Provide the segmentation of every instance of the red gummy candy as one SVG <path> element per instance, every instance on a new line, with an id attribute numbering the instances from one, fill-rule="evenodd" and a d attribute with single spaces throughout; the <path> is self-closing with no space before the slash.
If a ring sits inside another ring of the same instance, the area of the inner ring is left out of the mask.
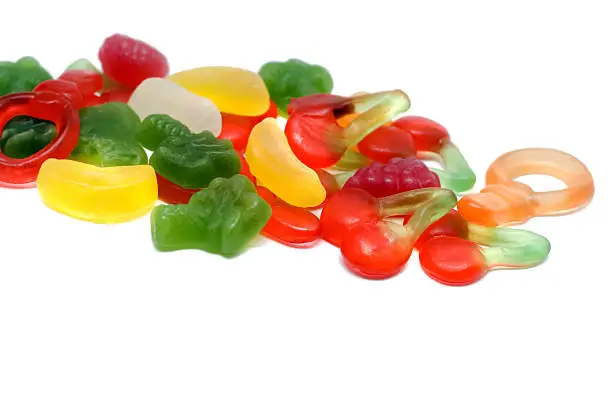
<path id="1" fill-rule="evenodd" d="M 71 153 L 78 141 L 80 130 L 80 124 L 78 112 L 70 101 L 62 95 L 54 92 L 43 91 L 45 92 L 28 92 L 8 94 L 0 98 L 0 129 L 3 129 L 8 121 L 17 116 L 29 116 L 53 122 L 57 129 L 57 136 L 45 147 L 36 153 L 24 159 L 16 159 L 8 157 L 0 151 L 0 184 L 6 187 L 19 188 L 33 187 L 41 166 L 48 158 L 65 159 Z"/>
<path id="2" fill-rule="evenodd" d="M 250 168 L 246 160 L 243 156 L 239 154 L 240 159 L 241 163 L 241 167 L 240 174 L 241 174 L 248 178 L 252 183 L 256 185 L 256 179 L 252 174 L 250 171 Z"/>
<path id="3" fill-rule="evenodd" d="M 415 155 L 416 151 L 412 135 L 399 127 L 393 126 L 380 126 L 357 145 L 360 152 L 372 160 L 385 163 L 396 157 L 410 157 Z"/>
<path id="4" fill-rule="evenodd" d="M 413 157 L 401 158 L 397 157 L 392 159 L 385 164 L 378 163 L 374 163 L 367 167 L 359 169 L 344 185 L 345 188 L 359 188 L 367 191 L 372 195 L 376 197 L 383 197 L 406 191 L 430 187 L 440 187 L 440 182 L 438 176 L 433 172 L 421 161 Z"/>
<path id="5" fill-rule="evenodd" d="M 254 126 L 269 117 L 274 118 L 278 116 L 277 106 L 271 101 L 269 109 L 264 114 L 255 117 L 221 113 L 222 117 L 222 130 L 219 136 L 219 139 L 223 139 L 230 140 L 235 150 L 242 153 L 246 148 L 250 134 Z"/>
<path id="6" fill-rule="evenodd" d="M 366 191 L 360 189 L 348 188 L 341 191 L 331 197 L 323 209 L 321 215 L 322 237 L 327 241 L 336 246 L 340 247 L 346 234 L 351 227 L 357 224 L 365 222 L 374 222 L 380 219 L 380 214 L 378 200 Z"/>
<path id="7" fill-rule="evenodd" d="M 271 205 L 272 209 L 272 213 L 271 217 L 266 225 L 262 230 L 262 234 L 276 241 L 288 246 L 302 248 L 312 246 L 320 237 L 321 230 L 319 220 L 314 214 L 303 208 L 296 207 L 286 203 L 278 198 L 266 188 L 258 186 L 257 189 L 259 195 Z"/>
<path id="8" fill-rule="evenodd" d="M 414 141 L 414 145 L 417 151 L 438 152 L 444 144 L 450 142 L 450 137 L 448 131 L 441 125 L 434 121 L 424 117 L 414 116 L 405 116 L 393 122 L 393 126 L 397 127 L 411 134 Z"/>
<path id="9" fill-rule="evenodd" d="M 56 80 L 47 80 L 40 83 L 34 88 L 33 92 L 41 92 L 45 91 L 54 92 L 62 95 L 72 102 L 75 108 L 79 109 L 85 106 L 83 95 L 75 83 L 67 80 L 58 79 Z"/>
<path id="10" fill-rule="evenodd" d="M 487 271 L 486 261 L 478 244 L 461 238 L 448 236 L 439 236 L 431 239 L 423 246 L 419 254 L 420 263 L 422 268 L 428 276 L 437 281 L 444 284 L 454 286 L 459 286 L 468 285 L 481 279 Z"/>
<path id="11" fill-rule="evenodd" d="M 180 186 L 168 180 L 160 175 L 156 173 L 157 178 L 158 190 L 158 196 L 160 200 L 166 203 L 171 204 L 187 204 L 191 198 L 193 194 L 199 191 L 199 189 L 187 189 Z"/>
<path id="12" fill-rule="evenodd" d="M 103 86 L 103 80 L 102 75 L 98 72 L 83 70 L 70 70 L 63 72 L 59 79 L 75 83 L 81 92 L 82 95 L 87 96 L 92 95 L 101 90 Z"/>
<path id="13" fill-rule="evenodd" d="M 345 264 L 353 273 L 364 278 L 378 280 L 391 278 L 400 272 L 411 256 L 412 249 L 401 236 L 395 233 L 393 228 L 389 228 L 392 224 L 384 222 L 371 222 L 358 224 L 350 229 L 342 244 L 341 249 Z"/>
<path id="14" fill-rule="evenodd" d="M 467 221 L 461 216 L 457 210 L 452 209 L 449 213 L 433 223 L 420 235 L 415 245 L 415 247 L 419 250 L 431 239 L 438 236 L 452 236 L 462 238 L 467 238 L 468 232 L 468 228 Z M 405 217 L 403 224 L 406 225 L 412 217 L 413 213 Z"/>
<path id="15" fill-rule="evenodd" d="M 100 49 L 98 55 L 102 65 L 105 74 L 116 81 L 131 88 L 135 88 L 143 81 L 148 78 L 155 77 L 167 77 L 169 70 L 168 62 L 165 56 L 155 48 L 145 42 L 120 34 L 114 34 L 106 39 Z"/>

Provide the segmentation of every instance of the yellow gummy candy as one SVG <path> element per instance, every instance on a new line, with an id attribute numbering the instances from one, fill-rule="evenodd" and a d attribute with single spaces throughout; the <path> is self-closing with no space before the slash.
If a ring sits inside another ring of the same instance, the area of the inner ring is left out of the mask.
<path id="1" fill-rule="evenodd" d="M 246 148 L 245 157 L 252 173 L 261 185 L 267 188 L 285 202 L 300 207 L 316 207 L 325 200 L 326 192 L 316 172 L 305 165 L 296 157 L 290 147 L 283 131 L 274 118 L 267 118 L 253 128 Z"/>
<path id="2" fill-rule="evenodd" d="M 75 218 L 98 223 L 115 223 L 129 221 L 144 215 L 151 210 L 158 197 L 157 181 L 154 169 L 148 165 L 109 167 L 103 168 L 71 160 L 48 159 L 43 164 L 37 177 L 37 186 L 43 202 L 49 207 L 59 212 Z"/>
<path id="3" fill-rule="evenodd" d="M 211 100 L 221 112 L 246 116 L 257 116 L 266 112 L 270 105 L 270 97 L 265 84 L 262 79 L 257 73 L 239 68 L 215 66 L 211 67 L 202 67 L 180 72 L 172 75 L 167 78 L 194 93 L 207 98 Z"/>

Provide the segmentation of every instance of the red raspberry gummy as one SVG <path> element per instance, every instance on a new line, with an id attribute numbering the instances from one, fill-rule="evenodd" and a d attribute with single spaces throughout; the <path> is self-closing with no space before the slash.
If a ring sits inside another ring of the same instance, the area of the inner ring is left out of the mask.
<path id="1" fill-rule="evenodd" d="M 348 180 L 344 186 L 346 188 L 359 188 L 365 190 L 375 197 L 383 197 L 407 191 L 423 188 L 436 187 L 440 187 L 440 182 L 438 176 L 433 172 L 421 161 L 413 157 L 405 158 L 394 158 L 384 164 L 378 163 L 374 163 L 366 167 L 360 169 Z"/>
<path id="2" fill-rule="evenodd" d="M 135 88 L 144 80 L 151 77 L 164 77 L 168 75 L 169 69 L 168 61 L 164 55 L 152 46 L 139 40 L 120 34 L 114 34 L 105 40 L 99 51 L 99 58 L 101 62 L 104 73 L 116 81 L 131 88 Z"/>

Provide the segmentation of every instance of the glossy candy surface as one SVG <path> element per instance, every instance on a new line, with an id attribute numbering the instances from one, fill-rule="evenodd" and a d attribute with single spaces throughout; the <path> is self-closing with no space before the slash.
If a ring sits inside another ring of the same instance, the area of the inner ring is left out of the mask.
<path id="1" fill-rule="evenodd" d="M 186 249 L 198 249 L 228 257 L 235 256 L 242 252 L 251 240 L 255 238 L 268 221 L 272 212 L 269 204 L 257 194 L 255 187 L 247 178 L 241 175 L 236 175 L 229 178 L 218 178 L 212 181 L 208 187 L 194 194 L 188 204 L 162 205 L 155 208 L 151 215 L 151 229 L 153 242 L 158 250 L 167 251 Z"/>
<path id="2" fill-rule="evenodd" d="M 169 80 L 160 78 L 150 78 L 141 83 L 130 96 L 128 104 L 139 115 L 142 120 L 153 114 L 166 114 L 179 121 L 189 128 L 193 133 L 200 133 L 204 131 L 211 131 L 216 137 L 221 132 L 222 124 L 221 113 L 211 100 L 193 93 Z"/>
<path id="3" fill-rule="evenodd" d="M 566 214 L 577 210 L 585 206 L 591 201 L 594 194 L 594 186 L 593 177 L 585 165 L 576 158 L 564 152 L 555 149 L 539 148 L 530 148 L 509 152 L 501 156 L 492 163 L 487 172 L 486 179 L 486 187 L 479 193 L 463 197 L 458 204 L 458 209 L 462 216 L 469 221 L 487 226 L 494 226 L 524 223 L 533 217 Z M 530 174 L 540 174 L 553 176 L 563 181 L 567 187 L 561 190 L 544 192 L 535 192 L 526 184 L 515 181 L 515 178 Z"/>
<path id="4" fill-rule="evenodd" d="M 129 87 L 134 88 L 147 78 L 156 77 L 164 77 L 168 74 L 169 70 L 168 62 L 165 56 L 155 48 L 144 42 L 119 33 L 106 38 L 100 49 L 98 55 L 103 67 L 104 73 L 116 81 Z"/>
<path id="5" fill-rule="evenodd" d="M 419 237 L 415 245 L 415 247 L 420 251 L 424 244 L 433 238 L 439 236 L 447 236 L 452 237 L 467 238 L 468 234 L 468 224 L 455 209 L 452 209 L 444 216 L 430 225 Z M 404 218 L 404 226 L 409 222 L 413 215 L 412 213 Z"/>
<path id="6" fill-rule="evenodd" d="M 244 69 L 231 67 L 212 66 L 192 69 L 171 75 L 167 78 L 190 91 L 211 100 L 221 112 L 246 116 L 256 116 L 264 114 L 270 106 L 270 98 L 265 84 L 258 74 Z"/>
<path id="7" fill-rule="evenodd" d="M 284 133 L 279 127 L 276 120 L 272 118 L 267 118 L 253 128 L 248 143 L 245 156 L 251 171 L 261 185 L 266 187 L 285 202 L 298 207 L 313 207 L 322 203 L 327 195 L 316 172 L 299 161 L 290 148 Z"/>
<path id="8" fill-rule="evenodd" d="M 410 100 L 404 92 L 396 90 L 350 97 L 344 97 L 333 95 L 312 95 L 292 100 L 288 109 L 289 117 L 285 130 L 291 148 L 300 161 L 313 169 L 329 167 L 338 162 L 350 146 L 354 146 L 375 129 L 409 108 Z M 355 118 L 345 127 L 338 125 L 338 118 L 349 114 L 356 114 Z"/>
<path id="9" fill-rule="evenodd" d="M 407 116 L 394 121 L 392 125 L 401 129 L 411 134 L 418 157 L 422 159 L 438 161 L 442 166 L 444 170 L 436 169 L 431 169 L 439 176 L 442 187 L 448 188 L 458 193 L 467 191 L 471 189 L 475 183 L 476 178 L 474 173 L 459 150 L 451 141 L 448 131 L 438 123 L 426 118 L 418 116 Z M 387 143 L 391 144 L 392 140 Z"/>
<path id="10" fill-rule="evenodd" d="M 229 177 L 239 173 L 241 169 L 240 158 L 229 141 L 216 139 L 210 132 L 206 131 L 198 134 L 192 134 L 184 132 L 173 132 L 163 139 L 151 156 L 149 161 L 157 173 L 172 182 L 186 189 L 196 189 L 205 187 L 214 179 L 218 177 Z"/>
<path id="11" fill-rule="evenodd" d="M 382 219 L 375 221 L 358 223 L 346 231 L 342 240 L 341 250 L 345 263 L 350 270 L 357 275 L 369 279 L 386 279 L 394 276 L 399 273 L 410 257 L 418 237 L 434 222 L 450 211 L 456 205 L 456 198 L 453 192 L 449 190 L 436 188 L 428 188 L 402 193 L 382 199 L 382 215 L 396 213 L 415 213 L 407 224 L 403 226 L 388 219 Z"/>
<path id="12" fill-rule="evenodd" d="M 413 157 L 402 158 L 396 157 L 384 164 L 376 162 L 366 167 L 359 169 L 348 179 L 344 185 L 345 188 L 360 188 L 367 191 L 375 197 L 382 197 L 391 195 L 406 191 L 430 187 L 440 187 L 439 177 L 434 173 L 421 161 Z"/>
<path id="13" fill-rule="evenodd" d="M 129 106 L 123 103 L 108 103 L 102 105 L 83 108 L 79 112 L 81 126 L 79 140 L 69 157 L 70 159 L 102 167 L 141 165 L 148 164 L 148 159 L 146 153 L 135 138 L 141 123 L 139 118 Z"/>
<path id="14" fill-rule="evenodd" d="M 28 92 L 7 95 L 0 98 L 0 129 L 4 129 L 5 124 L 13 118 L 19 116 L 28 116 L 49 121 L 55 124 L 58 136 L 41 150 L 25 158 L 19 159 L 11 158 L 0 152 L 0 185 L 5 187 L 20 188 L 33 187 L 39 170 L 44 161 L 50 158 L 62 159 L 67 157 L 72 151 L 76 145 L 79 137 L 80 123 L 77 111 L 67 98 L 55 93 L 47 92 L 32 93 Z"/>
<path id="15" fill-rule="evenodd" d="M 450 236 L 437 236 L 426 242 L 421 249 L 419 256 L 422 268 L 431 278 L 446 285 L 459 286 L 471 284 L 479 280 L 490 270 L 496 268 L 526 268 L 534 266 L 544 261 L 550 252 L 550 242 L 542 236 L 526 230 L 503 228 L 491 228 L 469 223 L 468 228 L 467 239 Z"/>
<path id="16" fill-rule="evenodd" d="M 222 130 L 219 136 L 220 139 L 230 140 L 235 150 L 240 152 L 245 150 L 247 145 L 250 134 L 254 126 L 267 118 L 275 118 L 279 115 L 275 104 L 272 101 L 268 110 L 263 115 L 257 116 L 244 116 L 222 113 Z"/>
<path id="17" fill-rule="evenodd" d="M 98 223 L 115 223 L 129 221 L 142 216 L 150 211 L 157 199 L 157 186 L 154 170 L 148 165 L 103 168 L 70 160 L 49 159 L 42 165 L 37 181 L 37 186 L 43 202 L 49 207 L 59 212 L 75 218 Z"/>
<path id="18" fill-rule="evenodd" d="M 284 62 L 274 61 L 265 64 L 260 68 L 259 73 L 266 85 L 272 100 L 278 107 L 281 116 L 287 117 L 287 110 L 291 99 L 314 94 L 326 94 L 331 93 L 333 86 L 333 80 L 328 70 L 321 66 L 307 63 L 297 59 L 290 59 Z"/>
<path id="19" fill-rule="evenodd" d="M 272 213 L 268 222 L 261 232 L 265 236 L 283 244 L 288 246 L 304 248 L 312 246 L 320 237 L 321 231 L 319 219 L 308 210 L 285 203 L 264 187 L 259 186 L 256 191 L 272 207 Z"/>
<path id="20" fill-rule="evenodd" d="M 383 125 L 373 131 L 358 144 L 359 152 L 371 159 L 383 163 L 385 163 L 394 158 L 401 157 L 411 157 L 416 155 L 416 147 L 411 133 L 396 126 Z"/>
<path id="21" fill-rule="evenodd" d="M 38 84 L 44 81 L 52 79 L 51 75 L 43 68 L 37 60 L 31 57 L 24 57 L 15 62 L 0 62 L 0 96 L 15 93 L 32 91 Z"/>
<path id="22" fill-rule="evenodd" d="M 74 82 L 58 79 L 56 80 L 47 80 L 40 83 L 34 88 L 34 92 L 42 92 L 46 91 L 58 93 L 69 99 L 76 109 L 84 107 L 85 102 L 80 90 Z"/>

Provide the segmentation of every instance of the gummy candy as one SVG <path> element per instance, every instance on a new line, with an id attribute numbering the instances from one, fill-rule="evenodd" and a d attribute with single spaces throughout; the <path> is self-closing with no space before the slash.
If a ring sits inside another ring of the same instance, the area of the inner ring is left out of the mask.
<path id="1" fill-rule="evenodd" d="M 132 220 L 142 216 L 150 211 L 157 199 L 157 186 L 154 170 L 148 165 L 103 168 L 88 164 L 70 160 L 48 159 L 42 166 L 38 175 L 37 185 L 41 198 L 46 205 L 54 210 L 72 217 L 97 223 L 118 223 Z"/>
<path id="2" fill-rule="evenodd" d="M 66 158 L 74 148 L 78 141 L 80 124 L 77 111 L 68 99 L 57 93 L 45 92 L 25 92 L 10 94 L 0 98 L 0 129 L 4 129 L 5 124 L 13 118 L 19 116 L 28 116 L 53 122 L 57 130 L 57 137 L 41 150 L 23 159 L 16 159 L 8 157 L 0 152 L 0 185 L 7 187 L 18 188 L 33 187 L 39 170 L 44 161 L 50 158 Z"/>
<path id="3" fill-rule="evenodd" d="M 73 70 L 68 70 L 61 74 L 58 79 L 73 82 L 84 96 L 90 96 L 101 90 L 103 85 L 103 81 L 102 76 L 99 72 L 86 70 L 79 70 L 71 69 Z"/>
<path id="4" fill-rule="evenodd" d="M 148 163 L 147 155 L 136 139 L 136 134 L 140 126 L 140 119 L 130 107 L 123 103 L 108 103 L 103 105 L 88 107 L 80 110 L 79 114 L 81 126 L 79 141 L 69 157 L 70 159 L 102 167 L 141 165 Z"/>
<path id="5" fill-rule="evenodd" d="M 158 195 L 160 200 L 168 204 L 187 204 L 193 195 L 201 189 L 187 189 L 180 186 L 174 183 L 160 175 L 156 173 L 158 188 Z"/>
<path id="6" fill-rule="evenodd" d="M 306 166 L 297 159 L 291 149 L 283 132 L 279 127 L 276 120 L 272 118 L 267 118 L 254 127 L 249 139 L 245 156 L 251 171 L 261 185 L 267 188 L 285 202 L 298 207 L 311 207 L 319 205 L 324 201 L 326 194 L 325 190 L 316 172 Z"/>
<path id="7" fill-rule="evenodd" d="M 426 188 L 398 194 L 381 199 L 379 208 L 371 208 L 383 216 L 387 213 L 415 213 L 404 227 L 388 219 L 373 220 L 369 222 L 359 222 L 345 232 L 342 241 L 341 250 L 346 266 L 354 273 L 359 276 L 370 279 L 386 279 L 397 275 L 409 259 L 418 237 L 434 222 L 450 211 L 456 204 L 456 197 L 451 190 L 436 188 Z"/>
<path id="8" fill-rule="evenodd" d="M 269 220 L 272 212 L 270 205 L 256 193 L 255 186 L 243 175 L 235 175 L 229 178 L 215 178 L 208 187 L 194 194 L 188 204 L 166 205 L 156 206 L 151 215 L 151 229 L 153 242 L 158 250 L 167 251 L 186 249 L 198 249 L 228 257 L 237 256 L 252 239 L 256 237 Z"/>
<path id="9" fill-rule="evenodd" d="M 284 62 L 271 61 L 265 64 L 260 68 L 259 73 L 265 83 L 271 98 L 279 109 L 281 116 L 287 117 L 287 109 L 291 99 L 314 94 L 327 94 L 331 93 L 333 86 L 333 81 L 329 72 L 322 66 L 309 64 L 298 59 L 290 59 Z"/>
<path id="10" fill-rule="evenodd" d="M 101 62 L 104 73 L 116 81 L 129 87 L 135 88 L 143 81 L 148 78 L 157 77 L 164 77 L 168 75 L 169 69 L 168 63 L 166 57 L 155 48 L 144 42 L 121 34 L 115 34 L 105 39 L 100 49 L 98 55 Z"/>
<path id="11" fill-rule="evenodd" d="M 58 93 L 69 99 L 76 109 L 81 109 L 84 105 L 84 98 L 76 84 L 73 82 L 59 79 L 55 80 L 52 79 L 44 81 L 39 84 L 34 88 L 34 92 L 39 92 L 46 91 Z"/>
<path id="12" fill-rule="evenodd" d="M 51 75 L 41 66 L 37 60 L 31 57 L 24 57 L 15 62 L 0 62 L 0 96 L 15 93 L 32 91 L 38 84 L 46 80 L 52 79 Z"/>
<path id="13" fill-rule="evenodd" d="M 471 284 L 481 279 L 489 270 L 500 267 L 509 268 L 526 268 L 534 266 L 544 261 L 550 252 L 550 243 L 546 238 L 530 231 L 506 228 L 491 228 L 469 223 L 468 228 L 467 239 L 451 236 L 437 236 L 427 241 L 421 249 L 419 255 L 422 268 L 431 278 L 443 284 L 455 286 Z M 487 248 L 480 248 L 484 244 Z"/>
<path id="14" fill-rule="evenodd" d="M 444 196 L 449 195 L 446 189 L 427 188 L 399 193 L 391 196 L 376 198 L 366 191 L 358 188 L 346 188 L 335 194 L 329 199 L 321 214 L 322 237 L 331 244 L 340 247 L 348 231 L 357 224 L 376 222 L 384 218 L 407 215 L 415 212 L 415 205 L 424 203 L 423 197 L 429 198 L 429 193 L 437 190 L 442 191 Z M 453 198 L 446 201 L 457 200 Z M 451 207 L 446 212 L 450 211 Z"/>
<path id="15" fill-rule="evenodd" d="M 7 122 L 1 135 L 0 144 L 0 149 L 2 153 L 11 158 L 22 159 L 32 155 L 43 149 L 46 146 L 56 137 L 57 131 L 54 124 L 51 122 L 27 116 L 18 116 Z"/>
<path id="16" fill-rule="evenodd" d="M 253 72 L 239 68 L 215 66 L 211 67 L 202 67 L 180 72 L 169 76 L 168 79 L 182 86 L 188 90 L 211 100 L 221 112 L 246 116 L 258 116 L 264 114 L 270 106 L 270 98 L 265 84 L 260 76 Z"/>
<path id="17" fill-rule="evenodd" d="M 264 187 L 258 186 L 256 191 L 272 207 L 272 213 L 268 222 L 262 230 L 261 234 L 285 245 L 293 247 L 303 248 L 312 246 L 320 237 L 321 230 L 319 219 L 308 210 L 285 203 Z"/>
<path id="18" fill-rule="evenodd" d="M 438 236 L 447 236 L 463 238 L 467 238 L 468 234 L 468 224 L 454 208 L 449 213 L 433 223 L 420 235 L 415 245 L 415 248 L 420 251 L 424 244 L 428 242 L 431 239 Z M 404 220 L 404 226 L 408 223 L 413 214 L 408 214 Z"/>
<path id="19" fill-rule="evenodd" d="M 128 103 L 140 117 L 143 120 L 151 114 L 166 114 L 182 123 L 194 133 L 200 133 L 204 131 L 210 131 L 217 137 L 221 131 L 222 125 L 221 114 L 215 105 L 208 99 L 190 92 L 181 86 L 167 79 L 155 78 L 150 78 L 141 83 L 131 95 Z"/>
<path id="20" fill-rule="evenodd" d="M 345 152 L 337 163 L 330 167 L 330 169 L 334 170 L 345 171 L 356 170 L 369 165 L 373 162 L 367 157 L 359 152 L 350 149 Z"/>
<path id="21" fill-rule="evenodd" d="M 369 158 L 378 162 L 385 163 L 394 158 L 399 157 L 411 157 L 416 155 L 416 148 L 411 133 L 408 132 L 396 126 L 392 126 L 383 125 L 376 129 L 361 141 L 358 145 L 359 151 Z"/>
<path id="22" fill-rule="evenodd" d="M 309 167 L 314 169 L 332 166 L 341 159 L 349 147 L 357 144 L 372 131 L 409 108 L 410 100 L 404 92 L 397 90 L 352 97 L 344 97 L 333 95 L 311 95 L 292 100 L 288 109 L 289 117 L 285 130 L 291 148 L 299 160 Z M 359 114 L 344 128 L 337 123 L 338 117 L 353 113 Z"/>
<path id="23" fill-rule="evenodd" d="M 382 197 L 391 195 L 406 191 L 429 187 L 440 187 L 440 183 L 437 175 L 430 170 L 424 163 L 413 157 L 401 158 L 397 157 L 392 159 L 384 164 L 376 162 L 369 166 L 359 169 L 348 179 L 344 185 L 345 188 L 360 188 L 367 191 L 375 197 Z"/>
<path id="24" fill-rule="evenodd" d="M 271 101 L 270 108 L 263 115 L 252 117 L 254 116 L 244 116 L 222 113 L 222 131 L 218 138 L 230 140 L 235 150 L 240 152 L 245 150 L 251 132 L 254 126 L 267 118 L 275 118 L 279 115 L 275 104 Z"/>
<path id="25" fill-rule="evenodd" d="M 190 136 L 191 134 L 190 130 L 181 122 L 165 114 L 153 114 L 148 116 L 143 120 L 141 125 L 136 134 L 136 138 L 141 145 L 145 148 L 152 151 L 158 148 L 161 142 L 167 137 L 172 135 L 183 134 Z"/>
<path id="26" fill-rule="evenodd" d="M 150 163 L 158 174 L 181 187 L 188 189 L 196 189 L 205 187 L 214 179 L 218 177 L 229 177 L 239 173 L 241 169 L 241 165 L 239 157 L 229 141 L 217 139 L 212 133 L 207 131 L 197 134 L 192 134 L 180 132 L 170 132 L 161 142 L 150 158 Z M 166 130 L 171 130 L 171 127 L 165 127 Z"/>
<path id="27" fill-rule="evenodd" d="M 551 215 L 560 215 L 575 211 L 585 206 L 591 201 L 594 194 L 593 177 L 585 165 L 576 158 L 559 150 L 544 148 L 530 148 L 509 152 L 501 156 L 492 163 L 486 174 L 486 186 L 480 193 L 465 196 L 458 202 L 458 210 L 466 220 L 489 227 L 494 226 L 524 223 L 533 217 Z M 535 192 L 527 185 L 513 180 L 528 174 L 540 174 L 553 176 L 563 181 L 568 187 L 562 190 L 545 192 Z"/>
<path id="28" fill-rule="evenodd" d="M 439 124 L 427 118 L 416 116 L 405 116 L 393 122 L 393 126 L 397 127 L 411 134 L 416 148 L 418 157 L 422 159 L 432 159 L 442 164 L 444 170 L 436 169 L 431 169 L 438 174 L 442 186 L 450 189 L 458 193 L 470 190 L 475 185 L 475 175 L 459 150 L 451 141 L 447 130 Z"/>

